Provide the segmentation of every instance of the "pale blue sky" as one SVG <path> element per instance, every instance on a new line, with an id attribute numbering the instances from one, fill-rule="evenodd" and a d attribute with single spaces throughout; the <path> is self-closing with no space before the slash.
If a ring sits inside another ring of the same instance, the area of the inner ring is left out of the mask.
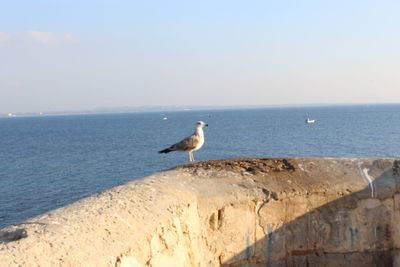
<path id="1" fill-rule="evenodd" d="M 0 112 L 54 111 L 59 110 L 84 110 L 102 107 L 157 105 L 276 105 L 286 104 L 400 102 L 400 1 L 231 1 L 44 1 L 0 0 Z"/>

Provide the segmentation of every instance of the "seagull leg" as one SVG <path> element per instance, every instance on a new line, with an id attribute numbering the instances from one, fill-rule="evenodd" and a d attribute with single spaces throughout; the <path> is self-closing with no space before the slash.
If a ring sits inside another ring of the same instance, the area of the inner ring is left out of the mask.
<path id="1" fill-rule="evenodd" d="M 190 162 L 194 162 L 195 161 L 194 158 L 193 153 L 191 150 L 189 153 L 189 158 Z"/>
<path id="2" fill-rule="evenodd" d="M 192 157 L 192 161 L 195 162 L 194 156 L 192 152 L 191 153 Z"/>

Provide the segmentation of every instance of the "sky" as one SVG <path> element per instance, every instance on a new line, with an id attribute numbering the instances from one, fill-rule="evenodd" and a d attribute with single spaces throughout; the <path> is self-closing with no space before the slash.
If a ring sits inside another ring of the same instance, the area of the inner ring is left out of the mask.
<path id="1" fill-rule="evenodd" d="M 207 0 L 199 1 L 140 1 L 12 0 L 0 0 L 0 112 L 39 112 L 68 110 L 72 111 L 119 107 L 184 105 L 205 106 L 319 104 L 352 103 L 400 103 L 400 1 L 341 0 L 329 1 L 298 0 L 264 1 Z"/>

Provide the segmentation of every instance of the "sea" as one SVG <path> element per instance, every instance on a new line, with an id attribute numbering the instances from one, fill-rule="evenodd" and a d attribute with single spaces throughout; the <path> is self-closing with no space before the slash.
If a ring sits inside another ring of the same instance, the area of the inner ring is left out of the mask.
<path id="1" fill-rule="evenodd" d="M 194 110 L 113 114 L 49 116 L 0 118 L 0 228 L 14 224 L 118 185 L 189 162 L 187 153 L 176 152 L 167 154 L 158 154 L 158 151 L 167 147 L 193 133 L 195 122 L 201 120 L 210 124 L 205 129 L 205 144 L 201 150 L 193 152 L 197 161 L 231 158 L 255 157 L 259 158 L 282 157 L 326 157 L 349 158 L 400 158 L 400 104 L 372 105 L 365 105 L 249 108 L 245 109 Z M 306 124 L 306 118 L 317 120 L 312 124 Z"/>

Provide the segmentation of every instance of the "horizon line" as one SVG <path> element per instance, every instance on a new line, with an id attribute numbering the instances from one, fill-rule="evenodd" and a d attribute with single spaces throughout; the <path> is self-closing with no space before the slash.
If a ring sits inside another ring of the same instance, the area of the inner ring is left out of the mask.
<path id="1" fill-rule="evenodd" d="M 59 115 L 88 114 L 101 114 L 124 113 L 156 112 L 179 111 L 188 111 L 222 109 L 243 109 L 266 108 L 281 108 L 302 107 L 345 106 L 368 105 L 398 105 L 400 102 L 356 102 L 352 103 L 318 103 L 296 104 L 275 104 L 245 105 L 247 104 L 239 105 L 153 105 L 131 106 L 105 107 L 101 107 L 89 109 L 64 110 L 42 111 L 12 112 L 0 112 L 0 117 L 27 116 Z"/>

